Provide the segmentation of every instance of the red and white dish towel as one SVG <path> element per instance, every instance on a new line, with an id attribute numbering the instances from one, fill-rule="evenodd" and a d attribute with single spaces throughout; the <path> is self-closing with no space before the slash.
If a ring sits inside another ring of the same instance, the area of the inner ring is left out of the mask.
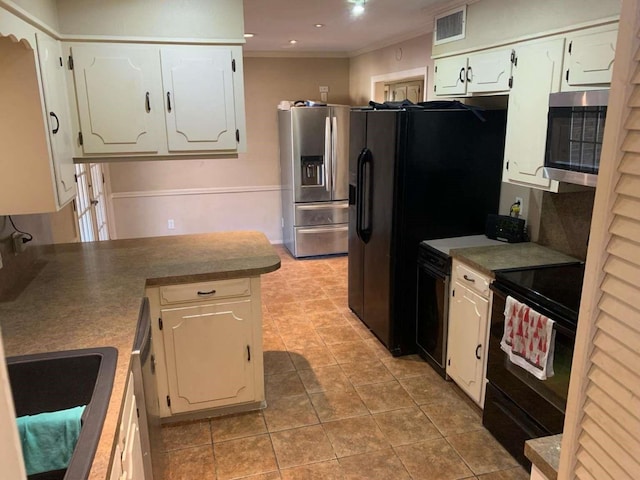
<path id="1" fill-rule="evenodd" d="M 545 380 L 554 375 L 553 364 L 555 338 L 554 321 L 507 295 L 505 310 L 505 324 L 501 347 L 508 355 L 511 362 L 523 368 L 540 380 Z"/>

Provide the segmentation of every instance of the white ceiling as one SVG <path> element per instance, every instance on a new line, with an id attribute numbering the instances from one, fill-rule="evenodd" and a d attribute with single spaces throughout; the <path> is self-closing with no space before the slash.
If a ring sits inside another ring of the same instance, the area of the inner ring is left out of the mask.
<path id="1" fill-rule="evenodd" d="M 354 17 L 351 13 L 352 3 L 348 0 L 244 0 L 245 32 L 255 33 L 256 37 L 247 39 L 244 51 L 281 52 L 285 54 L 295 54 L 295 52 L 322 52 L 347 55 L 352 55 L 390 44 L 433 31 L 433 19 L 435 13 L 440 13 L 462 2 L 447 0 L 366 0 L 365 11 L 360 17 Z M 293 38 L 298 42 L 294 46 L 289 43 Z M 324 28 L 316 28 L 314 24 L 324 24 Z"/>

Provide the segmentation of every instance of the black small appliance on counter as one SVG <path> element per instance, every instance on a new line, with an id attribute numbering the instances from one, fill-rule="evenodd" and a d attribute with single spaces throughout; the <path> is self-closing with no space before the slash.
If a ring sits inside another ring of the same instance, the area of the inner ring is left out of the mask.
<path id="1" fill-rule="evenodd" d="M 527 236 L 525 230 L 525 220 L 515 217 L 503 215 L 489 214 L 487 217 L 485 234 L 489 238 L 511 243 L 517 243 L 527 241 Z"/>

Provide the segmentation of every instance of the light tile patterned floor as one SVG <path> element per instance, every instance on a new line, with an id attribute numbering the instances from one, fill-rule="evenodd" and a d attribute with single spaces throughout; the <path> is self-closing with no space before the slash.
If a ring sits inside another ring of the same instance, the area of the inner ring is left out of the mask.
<path id="1" fill-rule="evenodd" d="M 480 413 L 453 383 L 444 381 L 417 355 L 393 358 L 347 307 L 347 256 L 295 260 L 281 247 L 276 247 L 282 259 L 282 269 L 263 277 L 263 305 L 265 384 L 268 407 L 261 411 L 163 427 L 163 442 L 166 453 L 165 480 L 281 479 L 286 480 L 388 480 L 392 479 L 439 480 L 471 479 L 492 480 L 526 480 L 528 475 L 482 426 Z"/>

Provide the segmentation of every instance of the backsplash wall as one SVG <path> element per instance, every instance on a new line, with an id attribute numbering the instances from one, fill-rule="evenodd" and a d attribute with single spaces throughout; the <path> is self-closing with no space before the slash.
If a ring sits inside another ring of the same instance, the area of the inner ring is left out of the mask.
<path id="1" fill-rule="evenodd" d="M 595 193 L 595 189 L 589 189 L 585 191 L 558 194 L 543 192 L 538 243 L 578 258 L 582 260 L 586 259 L 588 241 Z"/>

